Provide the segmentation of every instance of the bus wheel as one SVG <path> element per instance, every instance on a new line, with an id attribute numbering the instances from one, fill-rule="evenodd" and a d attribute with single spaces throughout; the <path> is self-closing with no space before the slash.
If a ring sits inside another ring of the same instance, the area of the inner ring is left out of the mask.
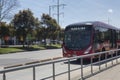
<path id="1" fill-rule="evenodd" d="M 83 64 L 89 64 L 90 62 L 90 58 L 84 58 L 83 60 Z M 81 62 L 81 59 L 77 59 L 77 62 Z"/>

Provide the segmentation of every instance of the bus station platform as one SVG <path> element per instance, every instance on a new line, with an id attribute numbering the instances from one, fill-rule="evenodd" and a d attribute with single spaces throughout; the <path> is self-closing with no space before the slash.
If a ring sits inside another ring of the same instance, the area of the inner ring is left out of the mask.
<path id="1" fill-rule="evenodd" d="M 116 65 L 108 69 L 97 74 L 89 78 L 85 79 L 86 80 L 120 80 L 120 64 L 119 64 L 117 65 Z"/>

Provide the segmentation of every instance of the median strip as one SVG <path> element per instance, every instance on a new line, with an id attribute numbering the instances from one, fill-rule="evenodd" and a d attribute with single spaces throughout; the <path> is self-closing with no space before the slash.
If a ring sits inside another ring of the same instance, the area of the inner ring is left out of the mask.
<path id="1" fill-rule="evenodd" d="M 40 60 L 33 61 L 21 64 L 17 64 L 8 66 L 3 67 L 3 69 L 11 68 L 18 67 L 20 66 L 33 64 L 45 62 L 53 60 L 55 60 L 63 58 L 64 57 L 56 57 L 52 58 Z"/>
<path id="2" fill-rule="evenodd" d="M 17 64 L 15 65 L 5 66 L 4 69 L 16 67 L 23 66 L 23 64 Z"/>
<path id="3" fill-rule="evenodd" d="M 35 64 L 36 63 L 40 63 L 40 61 L 33 61 L 31 62 L 26 63 L 23 65 Z"/>

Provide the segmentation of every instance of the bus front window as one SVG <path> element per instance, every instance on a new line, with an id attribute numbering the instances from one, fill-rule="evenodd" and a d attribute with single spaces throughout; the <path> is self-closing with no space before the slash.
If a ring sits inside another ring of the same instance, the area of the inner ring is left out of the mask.
<path id="1" fill-rule="evenodd" d="M 88 26 L 84 27 L 86 26 L 82 27 L 77 27 L 71 28 L 66 31 L 65 32 L 65 40 L 64 38 L 65 46 L 69 49 L 76 50 L 80 50 L 85 48 L 89 46 L 91 38 L 92 28 L 93 27 Z"/>

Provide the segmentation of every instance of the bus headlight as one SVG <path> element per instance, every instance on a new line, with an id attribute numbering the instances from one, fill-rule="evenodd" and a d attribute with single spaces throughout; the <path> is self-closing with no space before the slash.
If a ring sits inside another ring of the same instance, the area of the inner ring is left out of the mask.
<path id="1" fill-rule="evenodd" d="M 88 54 L 90 51 L 92 47 L 90 46 L 84 53 L 84 54 Z"/>

